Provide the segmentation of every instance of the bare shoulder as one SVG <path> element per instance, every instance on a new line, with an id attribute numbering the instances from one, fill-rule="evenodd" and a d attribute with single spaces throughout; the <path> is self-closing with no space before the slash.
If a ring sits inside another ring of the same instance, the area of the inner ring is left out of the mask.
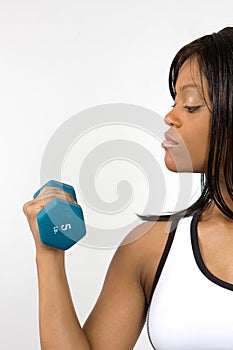
<path id="1" fill-rule="evenodd" d="M 140 240 L 138 239 L 143 238 L 146 240 L 149 240 L 155 236 L 157 237 L 161 235 L 164 236 L 164 234 L 169 233 L 171 224 L 171 221 L 144 221 L 132 229 L 122 243 L 123 244 L 127 244 L 131 243 L 137 240 L 139 244 L 144 244 L 144 239 Z"/>
<path id="2" fill-rule="evenodd" d="M 132 250 L 137 257 L 142 256 L 142 258 L 149 255 L 151 253 L 159 252 L 166 242 L 170 231 L 171 225 L 171 221 L 144 221 L 131 230 L 124 240 L 122 241 L 120 249 L 124 249 L 128 251 Z"/>
<path id="3" fill-rule="evenodd" d="M 127 265 L 131 265 L 140 279 L 140 282 L 144 292 L 147 302 L 149 302 L 151 290 L 156 272 L 161 258 L 166 245 L 171 227 L 171 221 L 144 221 L 131 230 L 118 249 L 116 253 L 123 262 Z"/>

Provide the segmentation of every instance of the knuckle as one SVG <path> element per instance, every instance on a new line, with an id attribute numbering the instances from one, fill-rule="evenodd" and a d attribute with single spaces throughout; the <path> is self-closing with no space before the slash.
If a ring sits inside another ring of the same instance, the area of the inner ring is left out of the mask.
<path id="1" fill-rule="evenodd" d="M 23 205 L 23 210 L 24 214 L 28 217 L 32 216 L 34 213 L 34 207 L 32 202 L 28 202 Z"/>
<path id="2" fill-rule="evenodd" d="M 29 203 L 28 202 L 23 205 L 23 210 L 24 214 L 27 214 Z"/>

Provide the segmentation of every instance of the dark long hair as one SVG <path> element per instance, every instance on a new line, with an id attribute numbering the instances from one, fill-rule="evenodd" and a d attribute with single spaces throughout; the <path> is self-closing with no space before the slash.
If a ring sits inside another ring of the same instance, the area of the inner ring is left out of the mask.
<path id="1" fill-rule="evenodd" d="M 191 57 L 196 57 L 199 67 L 201 79 L 204 75 L 207 80 L 210 98 L 212 102 L 211 114 L 210 137 L 210 148 L 208 160 L 208 168 L 206 174 L 201 174 L 202 184 L 202 192 L 197 201 L 188 208 L 179 212 L 171 214 L 177 216 L 184 217 L 196 214 L 200 215 L 203 211 L 207 209 L 213 200 L 224 215 L 233 220 L 233 212 L 224 199 L 221 192 L 220 186 L 221 168 L 224 172 L 224 184 L 227 190 L 230 200 L 233 201 L 233 172 L 232 168 L 233 160 L 233 60 L 233 27 L 227 27 L 218 32 L 204 36 L 191 42 L 179 50 L 172 62 L 169 75 L 169 87 L 172 98 L 174 99 L 176 94 L 175 87 L 180 69 L 184 62 Z M 171 215 L 137 215 L 140 219 L 150 221 L 159 220 L 161 221 L 169 219 Z"/>

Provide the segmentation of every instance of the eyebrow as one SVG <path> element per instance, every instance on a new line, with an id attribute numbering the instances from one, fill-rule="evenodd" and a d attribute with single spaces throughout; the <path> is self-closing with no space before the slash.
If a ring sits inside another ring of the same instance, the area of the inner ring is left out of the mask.
<path id="1" fill-rule="evenodd" d="M 196 89 L 201 88 L 195 84 L 188 84 L 181 87 L 181 89 L 182 91 L 188 88 L 195 88 Z"/>

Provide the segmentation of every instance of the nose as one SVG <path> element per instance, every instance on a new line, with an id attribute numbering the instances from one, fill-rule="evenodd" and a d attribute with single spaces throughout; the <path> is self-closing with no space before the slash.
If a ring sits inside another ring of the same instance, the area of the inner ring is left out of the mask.
<path id="1" fill-rule="evenodd" d="M 177 128 L 181 127 L 182 123 L 181 125 L 181 120 L 177 115 L 177 114 L 174 110 L 174 108 L 164 117 L 164 121 L 167 125 L 176 127 Z"/>

